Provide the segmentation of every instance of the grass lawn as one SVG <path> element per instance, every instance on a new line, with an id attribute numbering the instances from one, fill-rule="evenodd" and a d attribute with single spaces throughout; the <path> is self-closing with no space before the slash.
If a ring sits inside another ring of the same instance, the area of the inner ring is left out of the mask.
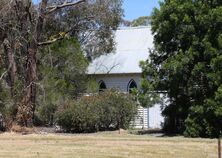
<path id="1" fill-rule="evenodd" d="M 23 135 L 8 133 L 0 134 L 0 157 L 6 158 L 8 157 L 25 158 L 29 157 L 34 158 L 42 157 L 47 158 L 217 158 L 217 140 L 205 139 L 189 139 L 181 137 L 169 137 L 159 138 L 151 136 L 145 135 L 131 135 L 124 132 L 120 135 L 116 132 L 101 132 L 103 133 L 90 134 L 70 135 L 60 134 L 36 135 L 38 134 Z"/>

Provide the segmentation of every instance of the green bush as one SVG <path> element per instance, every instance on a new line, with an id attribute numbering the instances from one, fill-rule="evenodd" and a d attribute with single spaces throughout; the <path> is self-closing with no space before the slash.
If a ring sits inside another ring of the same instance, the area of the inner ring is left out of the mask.
<path id="1" fill-rule="evenodd" d="M 53 125 L 54 121 L 54 117 L 55 113 L 57 110 L 58 106 L 51 103 L 52 104 L 46 104 L 38 107 L 36 117 L 35 115 L 35 119 L 34 121 L 35 125 L 46 125 L 50 126 Z"/>
<path id="2" fill-rule="evenodd" d="M 130 95 L 122 94 L 117 91 L 113 90 L 109 90 L 101 93 L 90 96 L 84 96 L 79 100 L 75 102 L 71 103 L 57 112 L 57 124 L 65 130 L 69 132 L 93 132 L 107 130 L 114 130 L 120 128 L 126 129 L 130 127 L 130 123 L 135 116 L 137 111 L 137 104 Z"/>
<path id="3" fill-rule="evenodd" d="M 204 128 L 203 128 L 205 120 L 203 116 L 203 108 L 199 106 L 195 106 L 197 107 L 191 107 L 189 116 L 188 117 L 185 121 L 186 128 L 184 132 L 184 136 L 189 137 L 199 137 L 205 135 L 203 132 L 202 134 L 202 132 Z"/>
<path id="4" fill-rule="evenodd" d="M 222 121 L 222 110 L 221 106 L 222 96 L 220 92 L 216 93 L 216 97 L 212 99 L 207 99 L 203 105 L 195 105 L 190 108 L 189 114 L 186 120 L 185 121 L 185 126 L 186 128 L 184 132 L 184 135 L 188 137 L 205 137 L 216 138 L 221 137 L 222 125 L 221 127 Z"/>
<path id="5" fill-rule="evenodd" d="M 94 112 L 96 111 L 91 107 L 81 101 L 78 102 L 75 102 L 70 104 L 68 107 L 61 111 L 57 113 L 57 122 L 59 126 L 60 126 L 68 132 L 92 132 L 97 130 L 97 126 L 98 118 Z"/>

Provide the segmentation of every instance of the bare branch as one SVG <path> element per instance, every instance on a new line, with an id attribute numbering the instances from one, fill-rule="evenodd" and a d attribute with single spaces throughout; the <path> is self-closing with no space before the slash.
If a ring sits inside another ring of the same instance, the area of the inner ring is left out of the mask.
<path id="1" fill-rule="evenodd" d="M 48 8 L 45 8 L 50 10 L 46 12 L 49 14 L 59 9 L 64 8 L 70 6 L 74 6 L 82 3 L 86 1 L 87 0 L 80 0 L 76 2 L 68 3 L 66 0 L 63 4 L 59 5 L 57 5 L 46 7 Z"/>
<path id="2" fill-rule="evenodd" d="M 56 42 L 57 41 L 64 39 L 63 35 L 62 37 L 56 38 L 55 39 L 43 42 L 39 42 L 38 45 L 39 46 L 44 46 L 49 45 Z"/>
<path id="3" fill-rule="evenodd" d="M 8 71 L 8 70 L 4 72 L 3 72 L 0 78 L 1 81 L 5 75 Z"/>

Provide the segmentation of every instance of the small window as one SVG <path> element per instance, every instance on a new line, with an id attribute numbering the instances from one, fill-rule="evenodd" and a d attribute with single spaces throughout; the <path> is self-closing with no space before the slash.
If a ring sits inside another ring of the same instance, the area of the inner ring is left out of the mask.
<path id="1" fill-rule="evenodd" d="M 99 90 L 100 92 L 105 90 L 106 89 L 107 89 L 106 85 L 104 81 L 100 81 L 99 84 Z"/>
<path id="2" fill-rule="evenodd" d="M 132 89 L 137 88 L 137 86 L 136 82 L 132 79 L 132 81 L 131 79 L 128 85 L 128 92 L 131 93 L 132 93 Z"/>

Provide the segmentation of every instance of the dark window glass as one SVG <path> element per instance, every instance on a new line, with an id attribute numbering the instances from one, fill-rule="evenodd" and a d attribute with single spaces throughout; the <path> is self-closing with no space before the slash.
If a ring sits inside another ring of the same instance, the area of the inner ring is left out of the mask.
<path id="1" fill-rule="evenodd" d="M 128 85 L 128 92 L 131 93 L 132 93 L 132 89 L 137 88 L 137 85 L 135 81 L 133 80 L 131 80 Z"/>
<path id="2" fill-rule="evenodd" d="M 99 84 L 99 91 L 105 91 L 103 90 L 107 89 L 106 85 L 104 81 L 100 81 Z"/>

